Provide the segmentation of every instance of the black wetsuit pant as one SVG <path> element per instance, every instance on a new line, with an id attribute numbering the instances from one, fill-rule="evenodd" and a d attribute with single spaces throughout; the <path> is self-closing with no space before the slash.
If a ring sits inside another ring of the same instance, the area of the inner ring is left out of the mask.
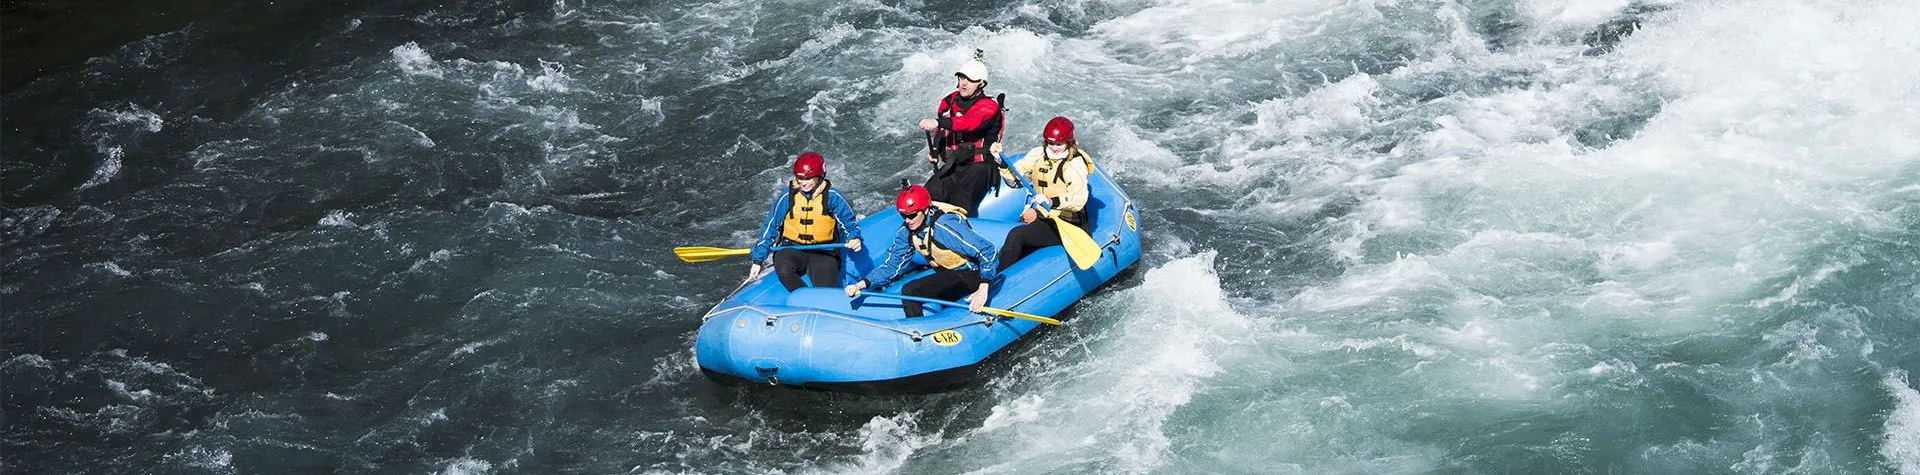
<path id="1" fill-rule="evenodd" d="M 1040 249 L 1051 246 L 1057 246 L 1063 244 L 1054 220 L 1038 215 L 1035 221 L 1018 226 L 1010 231 L 998 254 L 999 270 L 1004 271 L 1021 259 Z M 1084 224 L 1067 219 L 1068 223 L 1079 226 Z"/>
<path id="2" fill-rule="evenodd" d="M 789 292 L 805 286 L 801 276 L 806 275 L 815 287 L 839 287 L 840 259 L 837 250 L 812 250 L 782 249 L 775 252 L 772 259 L 776 276 Z"/>
<path id="3" fill-rule="evenodd" d="M 957 163 L 948 169 L 936 171 L 928 180 L 925 185 L 932 200 L 948 203 L 965 209 L 969 217 L 977 217 L 979 204 L 991 189 L 998 177 L 997 165 L 990 160 L 977 162 L 964 161 Z"/>
<path id="4" fill-rule="evenodd" d="M 977 271 L 967 271 L 940 269 L 933 274 L 912 281 L 903 286 L 901 291 L 904 295 L 937 299 L 950 301 L 965 297 L 977 290 L 979 285 L 984 282 Z M 923 315 L 922 303 L 913 301 L 904 301 L 902 305 L 907 318 L 915 318 Z"/>

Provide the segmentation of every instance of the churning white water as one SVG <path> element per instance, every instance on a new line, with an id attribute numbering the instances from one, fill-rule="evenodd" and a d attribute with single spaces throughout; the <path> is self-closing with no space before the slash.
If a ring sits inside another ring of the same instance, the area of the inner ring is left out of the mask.
<path id="1" fill-rule="evenodd" d="M 148 39 L 8 94 L 8 114 L 46 125 L 7 144 L 9 206 L 4 215 L 8 465 L 54 472 L 273 473 L 307 471 L 463 473 L 1672 473 L 1920 474 L 1920 277 L 1920 10 L 1910 0 L 1488 0 L 1050 1 L 977 4 L 720 1 L 677 5 L 514 2 L 343 7 L 289 23 L 274 62 L 207 46 L 245 39 L 280 45 L 276 31 L 215 22 Z M 1007 93 L 1009 147 L 1030 148 L 1048 117 L 1074 118 L 1082 142 L 1140 206 L 1147 251 L 1137 269 L 1070 309 L 1066 321 L 987 367 L 979 385 L 943 394 L 885 398 L 718 386 L 699 375 L 688 349 L 700 315 L 735 285 L 745 263 L 683 264 L 666 251 L 676 245 L 744 246 L 795 153 L 823 152 L 833 181 L 864 212 L 883 212 L 899 180 L 925 177 L 916 122 L 952 87 L 951 69 L 979 49 L 992 70 L 988 93 Z"/>

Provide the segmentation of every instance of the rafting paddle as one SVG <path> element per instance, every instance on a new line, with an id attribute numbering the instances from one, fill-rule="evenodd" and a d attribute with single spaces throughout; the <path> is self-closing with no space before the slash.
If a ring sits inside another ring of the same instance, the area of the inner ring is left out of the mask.
<path id="1" fill-rule="evenodd" d="M 857 295 L 864 296 L 871 296 L 920 302 L 924 303 L 954 306 L 965 309 L 968 305 L 957 302 L 928 298 L 869 291 L 862 291 Z M 1053 325 L 1061 325 L 1060 320 L 998 308 L 990 307 L 983 307 L 981 312 L 1006 317 L 1023 319 Z"/>
<path id="2" fill-rule="evenodd" d="M 697 246 L 675 247 L 674 254 L 685 262 L 694 263 L 711 261 L 733 256 L 747 255 L 751 253 L 751 248 L 743 248 L 735 249 Z M 779 246 L 773 247 L 775 251 L 788 249 L 805 250 L 812 250 L 835 249 L 845 247 L 845 243 L 832 243 L 830 244 L 798 245 Z"/>

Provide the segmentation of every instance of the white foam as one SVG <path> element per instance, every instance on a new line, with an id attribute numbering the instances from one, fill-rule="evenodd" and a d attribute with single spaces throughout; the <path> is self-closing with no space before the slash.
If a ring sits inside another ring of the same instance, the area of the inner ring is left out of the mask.
<path id="1" fill-rule="evenodd" d="M 23 367 L 33 368 L 47 370 L 53 369 L 52 364 L 42 356 L 28 353 L 15 356 L 0 364 L 0 369 L 13 369 Z"/>
<path id="2" fill-rule="evenodd" d="M 390 128 L 398 128 L 401 132 L 410 137 L 412 143 L 424 148 L 433 148 L 437 146 L 437 142 L 433 140 L 423 132 L 409 125 L 393 121 L 386 121 L 384 124 Z M 368 157 L 370 162 L 374 157 Z"/>
<path id="3" fill-rule="evenodd" d="M 1894 399 L 1894 410 L 1887 415 L 1883 431 L 1885 441 L 1878 452 L 1887 459 L 1888 463 L 1905 475 L 1920 475 L 1920 394 L 1909 381 L 1909 375 L 1903 371 L 1896 370 L 1887 374 L 1881 382 Z"/>
<path id="4" fill-rule="evenodd" d="M 137 403 L 146 402 L 154 398 L 155 393 L 149 389 L 129 390 L 127 385 L 123 382 L 109 379 L 105 381 L 106 386 L 116 394 L 129 401 Z"/>
<path id="5" fill-rule="evenodd" d="M 327 215 L 321 218 L 316 224 L 320 227 L 353 228 L 359 227 L 352 220 L 354 214 L 340 210 L 330 210 Z"/>
<path id="6" fill-rule="evenodd" d="M 1045 403 L 1045 399 L 1042 395 L 1034 394 L 1026 394 L 1006 403 L 994 405 L 991 409 L 991 413 L 981 425 L 979 432 L 988 432 L 1018 424 L 1040 420 L 1042 413 L 1041 409 Z"/>
<path id="7" fill-rule="evenodd" d="M 134 404 L 109 404 L 91 412 L 83 413 L 71 408 L 43 406 L 36 408 L 41 415 L 78 427 L 110 434 L 130 434 L 148 428 L 153 421 L 153 410 Z"/>
<path id="8" fill-rule="evenodd" d="M 422 426 L 429 426 L 436 423 L 451 420 L 446 414 L 446 409 L 444 408 L 437 408 L 431 411 L 419 415 L 415 420 Z"/>
<path id="9" fill-rule="evenodd" d="M 122 160 L 124 156 L 124 148 L 117 146 L 103 146 L 98 149 L 102 156 L 89 179 L 80 185 L 79 189 L 86 189 L 101 185 L 111 181 L 118 176 L 122 167 Z"/>
<path id="10" fill-rule="evenodd" d="M 500 343 L 505 340 L 497 338 L 484 341 L 469 342 L 454 350 L 449 356 L 457 357 L 464 355 L 468 355 L 476 353 L 478 349 Z"/>
<path id="11" fill-rule="evenodd" d="M 227 449 L 196 445 L 180 451 L 171 453 L 164 457 L 168 460 L 184 464 L 189 467 L 212 471 L 214 473 L 236 473 L 236 469 L 233 465 L 233 453 Z"/>
<path id="12" fill-rule="evenodd" d="M 110 274 L 116 276 L 123 277 L 132 275 L 132 273 L 120 267 L 117 263 L 110 261 L 105 261 L 96 263 L 88 264 L 88 267 L 92 267 L 97 268 Z"/>
<path id="13" fill-rule="evenodd" d="M 442 264 L 448 261 L 452 256 L 452 251 L 445 249 L 437 249 L 429 254 L 426 258 L 416 260 L 409 268 L 407 272 L 417 272 L 426 266 Z"/>
<path id="14" fill-rule="evenodd" d="M 444 78 L 444 71 L 425 49 L 416 42 L 408 42 L 390 50 L 391 57 L 404 74 L 437 78 Z"/>
<path id="15" fill-rule="evenodd" d="M 438 473 L 441 475 L 485 475 L 493 473 L 494 465 L 490 462 L 483 460 L 465 457 L 461 457 L 447 462 Z"/>
<path id="16" fill-rule="evenodd" d="M 941 441 L 939 432 L 924 434 L 920 432 L 917 412 L 908 412 L 885 417 L 875 416 L 858 430 L 856 435 L 861 443 L 862 454 L 850 463 L 832 464 L 815 469 L 800 470 L 800 473 L 871 474 L 897 473 L 917 451 Z"/>
<path id="17" fill-rule="evenodd" d="M 564 64 L 540 60 L 541 74 L 526 80 L 527 86 L 534 91 L 560 93 L 569 92 L 571 79 L 565 72 Z"/>
<path id="18" fill-rule="evenodd" d="M 1020 393 L 1003 397 L 1007 402 L 996 405 L 981 426 L 968 432 L 964 445 L 990 447 L 1020 446 L 1011 459 L 982 470 L 995 473 L 1069 471 L 1091 467 L 1114 467 L 1123 472 L 1138 473 L 1164 469 L 1172 456 L 1171 418 L 1210 378 L 1224 371 L 1217 359 L 1221 352 L 1230 351 L 1252 331 L 1252 324 L 1228 306 L 1212 269 L 1214 256 L 1211 252 L 1175 260 L 1148 272 L 1141 286 L 1104 297 L 1097 303 L 1082 303 L 1081 315 L 1127 316 L 1125 320 L 1106 322 L 1089 320 L 1071 324 L 1105 327 L 1080 345 L 1100 357 L 1073 363 L 1071 367 L 1055 367 L 1068 359 L 1035 366 L 1045 374 L 1008 389 Z"/>
<path id="19" fill-rule="evenodd" d="M 1241 57 L 1287 39 L 1307 35 L 1323 23 L 1307 20 L 1317 15 L 1331 15 L 1355 12 L 1347 2 L 1329 0 L 1311 1 L 1275 1 L 1249 2 L 1226 0 L 1191 0 L 1159 3 L 1126 16 L 1100 23 L 1091 33 L 1117 45 L 1150 49 L 1158 56 L 1190 64 Z"/>
<path id="20" fill-rule="evenodd" d="M 1570 30 L 1576 32 L 1583 32 L 1616 16 L 1631 6 L 1634 0 L 1533 0 L 1518 3 L 1517 7 L 1524 10 L 1527 18 L 1539 19 L 1546 29 L 1553 31 Z"/>
<path id="21" fill-rule="evenodd" d="M 1033 76 L 1052 44 L 1049 40 L 1024 30 L 991 31 L 974 26 L 948 38 L 937 49 L 906 55 L 897 69 L 879 82 L 892 90 L 879 106 L 879 127 L 896 135 L 919 137 L 920 131 L 912 125 L 922 118 L 931 117 L 936 101 L 955 90 L 954 72 L 960 64 L 972 59 L 976 50 L 985 50 L 990 79 L 986 94 L 1008 93 L 1009 127 L 1017 127 L 1016 114 L 1039 114 L 1030 107 L 1014 107 L 1012 103 L 1025 101 L 1027 92 L 1018 86 L 1025 79 Z M 1008 130 L 1008 137 L 1019 137 L 1017 130 Z"/>
<path id="22" fill-rule="evenodd" d="M 330 316 L 342 318 L 352 316 L 347 299 L 352 295 L 352 291 L 338 291 L 328 296 L 317 296 L 312 298 L 326 301 Z"/>

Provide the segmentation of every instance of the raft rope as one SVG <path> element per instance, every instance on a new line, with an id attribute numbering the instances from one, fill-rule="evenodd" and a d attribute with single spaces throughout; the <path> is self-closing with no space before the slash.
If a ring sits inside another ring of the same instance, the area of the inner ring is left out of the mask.
<path id="1" fill-rule="evenodd" d="M 801 310 L 776 313 L 765 310 L 756 305 L 748 304 L 721 309 L 717 308 L 703 316 L 703 321 L 711 318 L 715 315 L 735 311 L 752 311 L 758 313 L 770 325 L 781 317 L 804 314 L 815 314 L 820 316 L 833 318 L 901 334 L 919 342 L 926 335 L 943 331 L 956 329 L 975 324 L 990 326 L 1000 317 L 985 315 L 981 320 L 956 324 L 924 333 L 918 330 L 905 329 L 879 323 L 869 319 L 813 310 Z M 1007 307 L 1016 307 L 1038 295 L 1040 291 L 1051 287 L 1068 276 L 1070 272 L 1062 272 L 1046 285 L 1018 300 Z"/>

